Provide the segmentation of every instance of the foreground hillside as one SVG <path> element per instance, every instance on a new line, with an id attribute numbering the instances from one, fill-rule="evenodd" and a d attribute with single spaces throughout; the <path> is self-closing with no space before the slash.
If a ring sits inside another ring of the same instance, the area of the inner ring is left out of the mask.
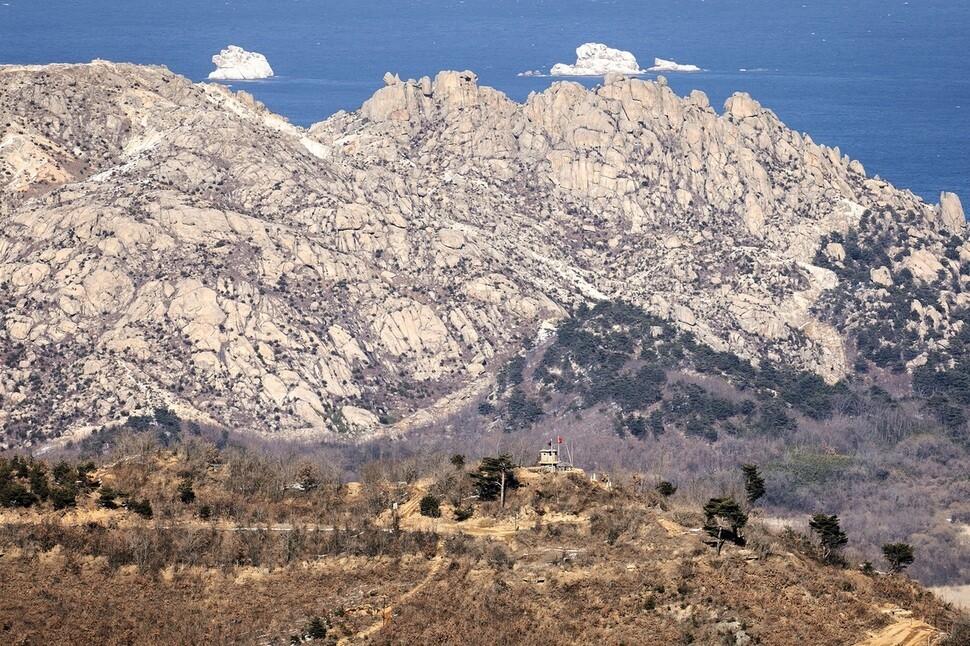
<path id="1" fill-rule="evenodd" d="M 700 92 L 679 98 L 664 83 L 609 77 L 595 90 L 562 82 L 518 105 L 466 72 L 404 82 L 393 76 L 358 112 L 338 114 L 306 131 L 292 126 L 242 93 L 189 81 L 164 69 L 97 62 L 91 64 L 0 68 L 0 358 L 0 424 L 8 445 L 31 446 L 164 407 L 186 419 L 260 434 L 309 439 L 394 426 L 402 430 L 457 409 L 485 390 L 504 358 L 584 302 L 621 298 L 692 333 L 699 342 L 752 363 L 771 362 L 814 372 L 830 384 L 869 368 L 905 375 L 923 365 L 935 389 L 934 374 L 962 366 L 970 259 L 960 201 L 948 193 L 934 206 L 865 174 L 862 165 L 789 129 L 746 94 L 731 97 L 719 115 Z"/>
<path id="2" fill-rule="evenodd" d="M 6 493 L 17 484 L 33 494 L 48 486 L 47 500 L 0 512 L 0 626 L 6 643 L 290 643 L 292 638 L 334 643 L 569 643 L 838 644 L 967 643 L 968 619 L 902 575 L 867 574 L 824 562 L 814 542 L 802 534 L 767 530 L 754 511 L 744 532 L 746 546 L 727 542 L 718 551 L 699 508 L 674 495 L 665 499 L 640 478 L 624 482 L 593 482 L 581 471 L 554 474 L 522 469 L 508 471 L 506 503 L 467 497 L 485 491 L 471 476 L 479 465 L 427 456 L 420 462 L 373 462 L 362 468 L 362 482 L 339 486 L 323 464 L 265 458 L 239 447 L 219 448 L 195 438 L 165 450 L 139 436 L 126 439 L 111 466 L 46 465 L 30 461 L 0 464 Z M 429 494 L 436 508 L 422 511 Z"/>

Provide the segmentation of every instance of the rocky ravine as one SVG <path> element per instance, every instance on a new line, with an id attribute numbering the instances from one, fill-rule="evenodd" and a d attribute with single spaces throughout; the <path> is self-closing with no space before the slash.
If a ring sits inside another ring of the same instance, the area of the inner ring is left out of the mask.
<path id="1" fill-rule="evenodd" d="M 719 116 L 700 91 L 680 99 L 664 84 L 612 76 L 592 92 L 566 81 L 518 105 L 496 90 L 477 86 L 474 73 L 442 72 L 435 80 L 403 81 L 394 76 L 355 114 L 339 113 L 306 131 L 293 126 L 244 94 L 190 81 L 164 69 L 96 62 L 89 65 L 0 68 L 0 358 L 0 422 L 11 444 L 37 443 L 45 437 L 96 427 L 163 405 L 188 418 L 254 432 L 309 438 L 412 419 L 443 398 L 462 399 L 487 382 L 490 367 L 582 299 L 625 298 L 694 332 L 701 341 L 752 360 L 785 360 L 836 382 L 848 369 L 850 323 L 818 320 L 816 303 L 824 293 L 848 289 L 833 270 L 814 265 L 820 247 L 833 264 L 845 250 L 830 234 L 847 234 L 868 211 L 908 223 L 889 266 L 874 267 L 869 283 L 850 288 L 877 297 L 901 269 L 938 291 L 939 301 L 923 308 L 926 343 L 940 348 L 963 325 L 946 314 L 962 304 L 963 266 L 970 258 L 959 199 L 946 194 L 938 207 L 865 174 L 861 165 L 790 130 L 746 94 L 734 95 Z M 940 271 L 951 271 L 955 285 L 941 292 Z"/>

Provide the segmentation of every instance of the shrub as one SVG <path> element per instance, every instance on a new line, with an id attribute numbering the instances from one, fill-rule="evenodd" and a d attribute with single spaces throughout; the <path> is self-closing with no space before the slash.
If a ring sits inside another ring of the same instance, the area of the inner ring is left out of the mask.
<path id="1" fill-rule="evenodd" d="M 146 519 L 151 519 L 153 516 L 153 510 L 149 500 L 143 500 L 139 501 L 132 499 L 127 502 L 126 508 Z"/>
<path id="2" fill-rule="evenodd" d="M 119 495 L 108 485 L 102 485 L 99 491 L 99 496 L 96 502 L 96 504 L 100 507 L 108 509 L 116 509 L 118 506 L 115 500 Z"/>
<path id="3" fill-rule="evenodd" d="M 437 497 L 427 493 L 420 501 L 420 514 L 427 517 L 436 518 L 441 517 L 440 502 Z"/>
<path id="4" fill-rule="evenodd" d="M 674 484 L 666 480 L 662 480 L 657 484 L 656 489 L 661 495 L 665 497 L 669 497 L 676 493 L 677 488 Z"/>
<path id="5" fill-rule="evenodd" d="M 194 491 L 192 481 L 189 479 L 184 479 L 179 483 L 178 490 L 178 496 L 180 501 L 184 504 L 190 504 L 194 502 L 196 498 L 196 495 Z"/>
<path id="6" fill-rule="evenodd" d="M 459 531 L 455 534 L 444 539 L 443 544 L 444 550 L 446 554 L 452 557 L 459 557 L 468 556 L 475 559 L 481 556 L 482 545 L 471 537 Z"/>
<path id="7" fill-rule="evenodd" d="M 326 623 L 318 616 L 314 616 L 306 625 L 303 630 L 304 637 L 308 640 L 314 640 L 326 638 L 327 628 Z"/>
<path id="8" fill-rule="evenodd" d="M 513 556 L 505 546 L 497 543 L 490 548 L 487 552 L 486 558 L 490 566 L 497 570 L 508 569 L 512 569 L 514 565 L 515 561 Z"/>

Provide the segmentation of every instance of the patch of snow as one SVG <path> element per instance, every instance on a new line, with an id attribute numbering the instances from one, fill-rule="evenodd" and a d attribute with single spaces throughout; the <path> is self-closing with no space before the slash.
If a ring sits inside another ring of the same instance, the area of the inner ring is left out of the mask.
<path id="1" fill-rule="evenodd" d="M 611 48 L 603 44 L 595 43 L 587 43 L 582 45 L 576 50 L 577 60 L 575 65 L 560 63 L 553 66 L 550 72 L 551 76 L 604 76 L 609 73 L 616 73 L 632 75 L 639 75 L 645 73 L 640 68 L 633 54 L 628 52 Z"/>
<path id="2" fill-rule="evenodd" d="M 694 72 L 703 71 L 698 66 L 687 64 L 680 64 L 674 61 L 658 58 L 654 58 L 654 67 L 650 67 L 648 71 L 653 72 Z"/>
<path id="3" fill-rule="evenodd" d="M 231 45 L 212 58 L 212 62 L 217 66 L 216 70 L 209 74 L 209 79 L 218 80 L 242 80 L 263 79 L 272 77 L 274 73 L 265 56 L 261 54 L 247 51 L 237 46 Z"/>

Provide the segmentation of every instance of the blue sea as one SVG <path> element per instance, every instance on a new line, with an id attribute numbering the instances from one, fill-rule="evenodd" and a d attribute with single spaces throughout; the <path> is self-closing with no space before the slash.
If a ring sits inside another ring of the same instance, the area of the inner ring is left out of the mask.
<path id="1" fill-rule="evenodd" d="M 304 126 L 323 119 L 339 109 L 354 110 L 379 87 L 385 70 L 416 78 L 445 69 L 471 69 L 482 82 L 500 89 L 518 101 L 548 86 L 554 79 L 516 77 L 519 72 L 575 61 L 575 47 L 590 40 L 633 52 L 644 68 L 656 57 L 697 65 L 707 71 L 691 74 L 667 74 L 670 85 L 681 94 L 701 88 L 717 108 L 734 91 L 747 91 L 792 127 L 861 160 L 870 174 L 876 173 L 935 202 L 941 190 L 955 191 L 970 205 L 970 3 L 963 0 L 467 0 L 167 0 L 0 0 L 0 63 L 86 62 L 96 58 L 162 65 L 198 81 L 212 71 L 211 56 L 230 43 L 265 54 L 278 75 L 267 81 L 232 84 L 253 94 L 273 110 Z"/>

